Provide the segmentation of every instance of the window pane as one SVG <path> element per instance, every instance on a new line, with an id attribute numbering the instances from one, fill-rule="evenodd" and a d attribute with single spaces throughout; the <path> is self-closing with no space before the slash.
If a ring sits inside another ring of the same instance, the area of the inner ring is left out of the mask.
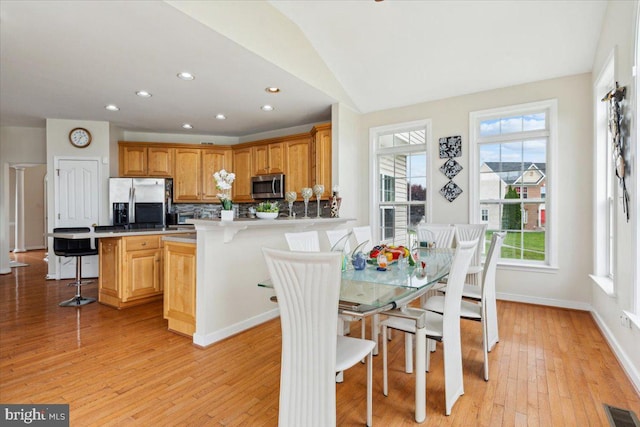
<path id="1" fill-rule="evenodd" d="M 546 129 L 546 113 L 537 113 L 539 114 L 523 115 L 523 130 L 526 131 L 538 130 L 542 130 Z"/>
<path id="2" fill-rule="evenodd" d="M 416 226 L 425 216 L 425 204 L 419 205 L 413 205 L 409 206 L 409 225 L 412 227 Z"/>
<path id="3" fill-rule="evenodd" d="M 378 148 L 386 148 L 403 146 L 412 145 L 418 145 L 426 143 L 425 138 L 425 130 L 414 130 L 416 131 L 400 132 L 391 134 L 383 135 L 378 136 Z"/>
<path id="4" fill-rule="evenodd" d="M 502 118 L 500 121 L 500 126 L 501 134 L 511 133 L 518 132 L 522 132 L 523 128 L 522 121 L 522 116 L 514 116 L 512 117 Z"/>
<path id="5" fill-rule="evenodd" d="M 526 163 L 535 163 L 537 164 L 542 163 L 542 164 L 546 163 L 547 149 L 547 141 L 545 137 L 541 139 L 530 140 L 523 142 L 523 148 L 522 146 L 523 154 L 523 161 Z"/>
<path id="6" fill-rule="evenodd" d="M 486 120 L 480 122 L 480 136 L 491 136 L 500 134 L 500 119 L 494 119 L 492 120 Z"/>

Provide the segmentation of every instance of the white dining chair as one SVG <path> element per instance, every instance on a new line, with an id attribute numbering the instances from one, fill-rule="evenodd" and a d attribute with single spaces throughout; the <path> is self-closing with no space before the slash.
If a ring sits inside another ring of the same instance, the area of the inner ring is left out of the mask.
<path id="1" fill-rule="evenodd" d="M 488 353 L 499 340 L 495 291 L 495 276 L 497 264 L 506 232 L 499 233 L 497 232 L 493 234 L 484 267 L 481 286 L 463 284 L 463 298 L 471 298 L 478 301 L 461 300 L 461 318 L 482 322 L 482 333 L 484 364 L 484 380 L 489 381 L 489 374 Z M 428 299 L 422 308 L 438 313 L 443 313 L 445 305 L 445 296 L 439 295 Z M 448 285 L 445 289 L 448 294 Z"/>
<path id="2" fill-rule="evenodd" d="M 350 251 L 349 239 L 351 232 L 346 229 L 340 229 L 336 230 L 326 230 L 326 234 L 329 242 L 330 247 L 332 251 L 341 251 L 348 255 Z"/>
<path id="3" fill-rule="evenodd" d="M 480 285 L 481 276 L 484 270 L 481 263 L 481 259 L 484 249 L 487 224 L 483 223 L 484 224 L 454 224 L 456 241 L 473 240 L 479 239 L 479 242 L 472 259 L 472 263 L 469 269 L 465 283 L 470 284 Z"/>
<path id="4" fill-rule="evenodd" d="M 320 248 L 319 235 L 317 231 L 310 231 L 306 232 L 301 232 L 285 233 L 285 238 L 287 242 L 290 251 L 313 252 L 319 252 Z M 364 318 L 360 319 L 345 315 L 340 315 L 341 322 L 338 330 L 343 332 L 341 334 L 348 334 L 350 331 L 350 322 L 358 320 L 362 320 L 361 333 L 361 337 L 365 338 L 365 323 Z M 345 233 L 349 232 L 346 230 L 336 230 Z M 329 230 L 333 232 L 335 230 Z"/>
<path id="5" fill-rule="evenodd" d="M 458 397 L 464 394 L 460 329 L 460 310 L 463 284 L 477 241 L 461 241 L 458 245 L 453 259 L 449 276 L 448 290 L 445 297 L 443 314 L 427 311 L 423 311 L 426 318 L 427 339 L 442 342 L 444 349 L 445 407 L 445 414 L 450 416 L 452 408 Z M 382 322 L 382 335 L 386 337 L 386 330 L 390 328 L 412 334 L 416 333 L 416 320 L 391 316 Z M 388 396 L 387 347 L 387 340 L 383 339 L 383 393 Z M 430 352 L 426 350 L 426 369 L 429 370 L 430 358 Z"/>
<path id="6" fill-rule="evenodd" d="M 285 238 L 287 242 L 289 249 L 293 251 L 314 252 L 320 252 L 320 247 L 319 236 L 317 231 L 310 231 L 304 232 L 285 233 Z"/>
<path id="7" fill-rule="evenodd" d="M 280 310 L 282 337 L 282 345 L 278 426 L 283 427 L 315 426 L 319 427 L 336 426 L 336 373 L 354 366 L 364 357 L 367 361 L 367 411 L 366 420 L 367 426 L 372 426 L 372 352 L 375 342 L 367 340 L 336 335 L 337 319 L 336 313 L 341 285 L 341 254 L 336 252 L 294 252 L 263 248 L 263 252 L 271 279 L 273 283 Z"/>
<path id="8" fill-rule="evenodd" d="M 455 233 L 454 225 L 448 224 L 421 223 L 416 227 L 417 239 L 421 246 L 423 246 L 429 242 L 435 242 L 436 248 L 451 248 L 453 244 Z"/>
<path id="9" fill-rule="evenodd" d="M 352 232 L 356 242 L 357 246 L 364 244 L 361 248 L 362 252 L 365 253 L 369 252 L 374 246 L 371 228 L 370 226 L 360 226 L 358 227 L 353 227 Z"/>

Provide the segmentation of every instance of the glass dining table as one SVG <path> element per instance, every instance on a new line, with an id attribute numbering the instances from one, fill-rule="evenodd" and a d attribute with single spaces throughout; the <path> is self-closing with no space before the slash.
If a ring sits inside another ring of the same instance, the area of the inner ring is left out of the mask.
<path id="1" fill-rule="evenodd" d="M 403 263 L 393 262 L 384 271 L 380 271 L 375 264 L 367 264 L 364 270 L 356 270 L 349 263 L 342 273 L 340 297 L 338 309 L 339 313 L 356 317 L 367 317 L 382 313 L 386 315 L 413 319 L 416 323 L 416 352 L 415 371 L 416 379 L 415 402 L 415 421 L 421 423 L 426 419 L 426 377 L 425 373 L 426 347 L 426 328 L 424 312 L 409 308 L 408 304 L 424 295 L 437 283 L 448 276 L 454 253 L 454 249 L 437 249 L 419 248 L 419 261 L 415 266 L 403 265 Z M 374 324 L 372 328 L 372 340 L 378 343 L 378 327 Z M 258 286 L 272 288 L 271 280 L 264 280 Z"/>

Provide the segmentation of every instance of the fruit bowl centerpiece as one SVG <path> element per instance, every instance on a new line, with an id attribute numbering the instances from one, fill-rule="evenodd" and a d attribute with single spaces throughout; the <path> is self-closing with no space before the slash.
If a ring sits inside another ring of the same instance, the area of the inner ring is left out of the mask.
<path id="1" fill-rule="evenodd" d="M 264 201 L 260 203 L 256 208 L 256 216 L 261 219 L 274 219 L 278 217 L 279 211 L 279 207 L 277 202 Z"/>

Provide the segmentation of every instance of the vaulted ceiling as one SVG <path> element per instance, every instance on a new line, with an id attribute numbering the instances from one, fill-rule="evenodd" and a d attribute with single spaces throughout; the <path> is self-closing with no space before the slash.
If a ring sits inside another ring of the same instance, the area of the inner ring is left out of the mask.
<path id="1" fill-rule="evenodd" d="M 331 103 L 340 102 L 364 113 L 523 83 L 591 71 L 607 2 L 594 0 L 554 1 L 541 0 L 465 1 L 322 1 L 318 0 L 217 2 L 177 1 L 1 1 L 0 8 L 0 126 L 43 126 L 46 118 L 109 121 L 126 130 L 236 136 L 329 120 Z M 195 81 L 182 81 L 175 76 L 183 70 L 195 74 Z M 152 98 L 137 97 L 138 89 L 152 93 Z M 278 95 L 265 92 L 268 86 L 280 87 Z M 121 109 L 113 113 L 104 107 L 113 103 Z M 275 109 L 265 113 L 260 106 L 270 103 Z M 192 130 L 181 129 L 183 122 L 193 124 Z M 214 118 L 221 113 L 226 120 Z"/>

